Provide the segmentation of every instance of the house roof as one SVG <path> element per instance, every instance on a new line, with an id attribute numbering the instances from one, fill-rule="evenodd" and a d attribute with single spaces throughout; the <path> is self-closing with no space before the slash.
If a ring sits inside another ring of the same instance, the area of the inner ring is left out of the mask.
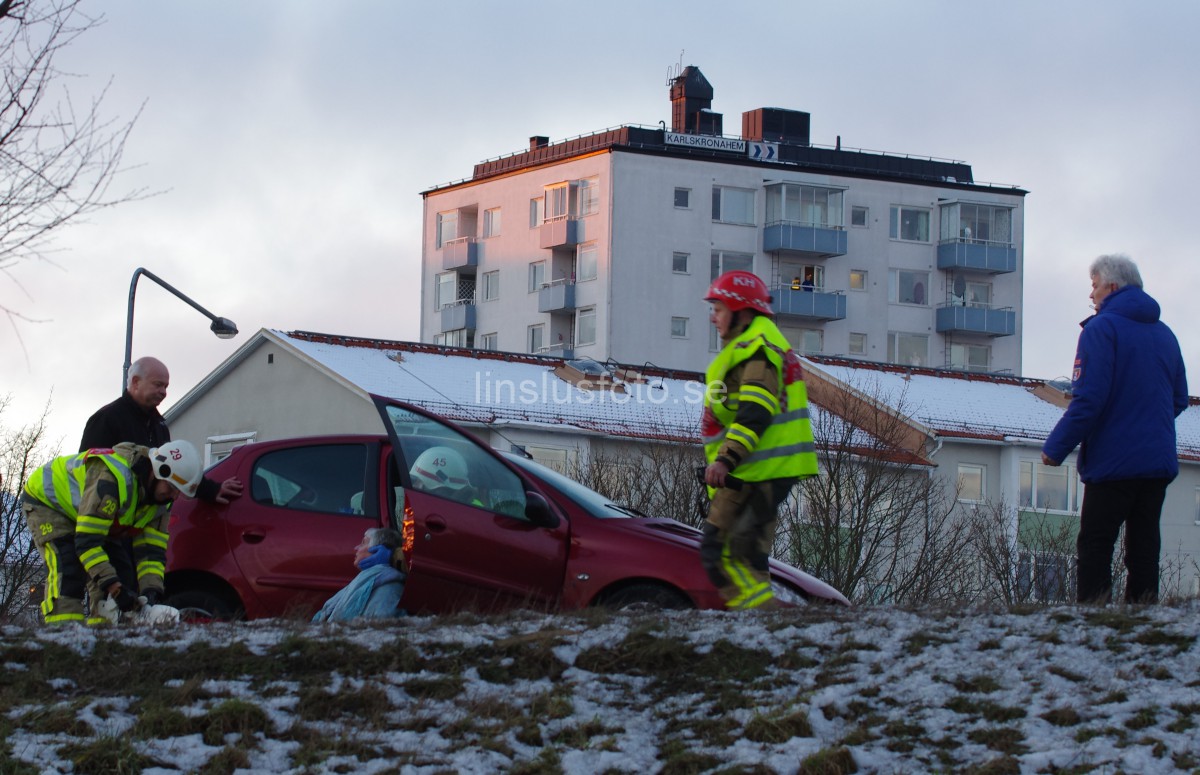
<path id="1" fill-rule="evenodd" d="M 354 391 L 410 402 L 449 419 L 468 424 L 537 426 L 627 438 L 695 442 L 702 408 L 703 375 L 697 372 L 608 364 L 616 376 L 611 385 L 584 389 L 559 376 L 572 371 L 562 358 L 295 331 L 264 329 L 178 402 L 167 414 L 176 416 L 266 340 L 286 348 Z M 821 356 L 805 358 L 805 368 L 900 415 L 927 436 L 989 442 L 1026 442 L 1037 445 L 1047 436 L 1064 410 L 1034 393 L 1046 381 L 1017 377 L 909 367 Z M 1200 462 L 1200 400 L 1195 399 L 1177 422 L 1180 459 Z M 822 406 L 813 405 L 814 427 L 832 419 Z M 864 438 L 861 447 L 879 449 Z"/>

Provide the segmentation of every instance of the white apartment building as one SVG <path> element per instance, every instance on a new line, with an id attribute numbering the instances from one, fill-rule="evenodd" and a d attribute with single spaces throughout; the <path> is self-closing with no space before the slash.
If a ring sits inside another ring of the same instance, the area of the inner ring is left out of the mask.
<path id="1" fill-rule="evenodd" d="M 750 269 L 771 286 L 778 323 L 797 351 L 900 364 L 1019 374 L 1021 366 L 1024 189 L 975 183 L 968 163 L 848 149 L 811 145 L 808 113 L 766 107 L 743 113 L 741 137 L 723 135 L 721 114 L 711 112 L 712 88 L 697 68 L 688 66 L 671 82 L 672 128 L 623 126 L 553 144 L 533 136 L 528 150 L 477 164 L 470 179 L 424 191 L 420 340 L 443 345 L 694 369 L 705 365 L 719 347 L 703 296 L 715 276 L 732 269 Z"/>

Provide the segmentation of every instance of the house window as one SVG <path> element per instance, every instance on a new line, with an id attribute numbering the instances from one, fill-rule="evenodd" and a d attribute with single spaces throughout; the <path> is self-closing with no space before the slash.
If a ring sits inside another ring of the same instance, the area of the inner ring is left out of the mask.
<path id="1" fill-rule="evenodd" d="M 962 203 L 947 204 L 941 208 L 940 239 L 944 241 L 954 240 L 972 243 L 989 243 L 1007 245 L 1012 244 L 1012 209 L 1007 207 Z"/>
<path id="2" fill-rule="evenodd" d="M 527 332 L 527 340 L 528 352 L 533 353 L 539 353 L 543 348 L 544 344 L 544 324 L 529 326 Z"/>
<path id="3" fill-rule="evenodd" d="M 889 234 L 890 238 L 905 241 L 930 242 L 930 214 L 928 210 L 893 205 L 890 209 L 890 221 Z"/>
<path id="4" fill-rule="evenodd" d="M 798 333 L 797 349 L 802 353 L 807 354 L 820 354 L 823 350 L 823 331 L 817 330 L 802 329 Z"/>
<path id="5" fill-rule="evenodd" d="M 894 303 L 919 305 L 925 307 L 928 303 L 928 296 L 927 292 L 929 280 L 928 272 L 901 270 L 891 270 L 889 274 L 890 286 L 890 300 Z"/>
<path id="6" fill-rule="evenodd" d="M 577 203 L 576 211 L 581 217 L 599 213 L 599 202 L 598 177 L 579 180 L 576 187 Z"/>
<path id="7" fill-rule="evenodd" d="M 494 209 L 485 210 L 484 216 L 483 238 L 498 236 L 501 234 L 501 208 L 492 208 Z"/>
<path id="8" fill-rule="evenodd" d="M 1020 462 L 1018 506 L 1022 508 L 1078 514 L 1082 504 L 1083 488 L 1076 475 L 1074 465 L 1066 463 L 1055 467 L 1045 465 L 1038 461 L 1026 460 Z"/>
<path id="9" fill-rule="evenodd" d="M 825 287 L 824 276 L 824 267 L 819 265 L 800 265 L 783 267 L 783 274 L 785 278 L 789 278 L 792 290 L 823 291 Z"/>
<path id="10" fill-rule="evenodd" d="M 483 274 L 482 301 L 490 301 L 498 299 L 499 295 L 499 271 L 491 271 Z"/>
<path id="11" fill-rule="evenodd" d="M 690 189 L 684 188 L 674 188 L 674 207 L 680 209 L 690 209 Z"/>
<path id="12" fill-rule="evenodd" d="M 570 187 L 568 183 L 564 182 L 545 189 L 544 198 L 545 204 L 544 221 L 551 221 L 567 217 L 569 213 L 570 195 Z"/>
<path id="13" fill-rule="evenodd" d="M 965 285 L 965 303 L 970 306 L 977 307 L 990 307 L 991 303 L 991 284 L 984 282 L 967 282 Z"/>
<path id="14" fill-rule="evenodd" d="M 863 333 L 850 332 L 849 337 L 848 353 L 852 355 L 866 355 L 867 334 Z"/>
<path id="15" fill-rule="evenodd" d="M 540 291 L 545 281 L 545 271 L 546 267 L 544 261 L 529 263 L 529 280 L 528 291 L 531 293 Z"/>
<path id="16" fill-rule="evenodd" d="M 747 225 L 754 225 L 754 200 L 755 192 L 751 190 L 714 186 L 712 192 L 712 220 L 720 222 Z"/>
<path id="17" fill-rule="evenodd" d="M 571 458 L 567 449 L 541 446 L 529 444 L 524 444 L 520 447 L 535 461 L 561 473 L 569 473 Z"/>
<path id="18" fill-rule="evenodd" d="M 437 213 L 436 242 L 436 247 L 441 248 L 445 242 L 458 238 L 458 212 L 456 211 Z"/>
<path id="19" fill-rule="evenodd" d="M 435 303 L 438 309 L 451 305 L 457 301 L 457 272 L 449 272 L 437 275 L 437 287 Z"/>
<path id="20" fill-rule="evenodd" d="M 888 332 L 888 360 L 893 363 L 912 366 L 922 366 L 927 365 L 928 357 L 928 335 Z"/>
<path id="21" fill-rule="evenodd" d="M 576 340 L 576 345 L 587 345 L 594 344 L 596 339 L 596 309 L 593 307 L 579 310 L 576 317 L 576 329 L 577 333 Z"/>
<path id="22" fill-rule="evenodd" d="M 443 334 L 440 342 L 436 341 L 434 342 L 444 346 L 451 347 L 469 348 L 473 347 L 473 336 L 468 329 L 456 329 Z"/>
<path id="23" fill-rule="evenodd" d="M 849 277 L 849 290 L 866 290 L 867 284 L 867 270 L 851 269 Z"/>
<path id="24" fill-rule="evenodd" d="M 688 274 L 688 269 L 689 253 L 674 252 L 672 256 L 672 271 L 675 273 L 684 274 Z"/>
<path id="25" fill-rule="evenodd" d="M 958 463 L 958 500 L 970 502 L 981 502 L 985 500 L 985 467 L 981 465 L 965 463 Z"/>
<path id="26" fill-rule="evenodd" d="M 671 317 L 671 338 L 687 338 L 688 328 L 688 317 Z"/>
<path id="27" fill-rule="evenodd" d="M 782 183 L 766 186 L 766 220 L 767 224 L 784 222 L 813 227 L 841 229 L 843 223 L 843 213 L 842 208 L 843 190 L 792 183 Z"/>
<path id="28" fill-rule="evenodd" d="M 498 350 L 498 333 L 495 332 L 481 335 L 479 348 L 483 350 L 495 351 Z"/>
<path id="29" fill-rule="evenodd" d="M 990 347 L 986 345 L 973 345 L 952 343 L 951 348 L 951 368 L 975 372 L 985 372 L 989 371 L 990 355 Z"/>
<path id="30" fill-rule="evenodd" d="M 257 434 L 254 430 L 249 432 L 211 436 L 206 439 L 204 453 L 204 465 L 207 467 L 230 456 L 233 450 L 243 445 L 254 442 Z"/>
<path id="31" fill-rule="evenodd" d="M 537 228 L 542 224 L 543 218 L 543 205 L 544 199 L 541 197 L 530 199 L 529 208 L 529 225 L 531 229 Z"/>
<path id="32" fill-rule="evenodd" d="M 753 255 L 749 254 L 720 251 L 713 251 L 711 257 L 711 279 L 715 279 L 726 272 L 737 270 L 746 271 L 753 271 Z"/>
<path id="33" fill-rule="evenodd" d="M 869 212 L 867 207 L 859 206 L 853 206 L 851 213 L 851 226 L 856 227 L 868 227 L 868 216 Z"/>
<path id="34" fill-rule="evenodd" d="M 577 281 L 595 280 L 597 276 L 597 242 L 591 242 L 582 244 L 577 247 Z"/>

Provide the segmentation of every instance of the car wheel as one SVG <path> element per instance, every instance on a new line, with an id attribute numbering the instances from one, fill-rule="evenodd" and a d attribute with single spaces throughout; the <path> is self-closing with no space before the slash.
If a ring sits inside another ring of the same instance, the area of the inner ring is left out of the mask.
<path id="1" fill-rule="evenodd" d="M 229 621 L 242 618 L 241 608 L 231 604 L 218 595 L 202 589 L 190 589 L 174 593 L 166 600 L 166 604 L 179 609 L 181 621 L 194 622 Z"/>
<path id="2" fill-rule="evenodd" d="M 645 583 L 637 583 L 617 590 L 605 596 L 600 605 L 617 610 L 632 611 L 656 611 L 693 608 L 692 601 L 684 594 L 670 587 L 661 584 Z"/>

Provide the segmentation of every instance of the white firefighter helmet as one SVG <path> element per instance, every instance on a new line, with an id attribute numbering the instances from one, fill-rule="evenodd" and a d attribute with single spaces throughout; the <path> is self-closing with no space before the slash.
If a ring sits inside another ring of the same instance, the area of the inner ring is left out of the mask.
<path id="1" fill-rule="evenodd" d="M 446 446 L 436 446 L 426 450 L 418 456 L 411 468 L 410 473 L 416 486 L 420 489 L 429 490 L 444 487 L 454 490 L 458 490 L 469 484 L 467 477 L 467 467 L 465 461 L 460 453 Z"/>
<path id="2" fill-rule="evenodd" d="M 184 439 L 169 442 L 149 451 L 153 473 L 157 479 L 169 482 L 185 496 L 194 498 L 202 477 L 202 468 L 199 454 L 193 445 Z"/>

